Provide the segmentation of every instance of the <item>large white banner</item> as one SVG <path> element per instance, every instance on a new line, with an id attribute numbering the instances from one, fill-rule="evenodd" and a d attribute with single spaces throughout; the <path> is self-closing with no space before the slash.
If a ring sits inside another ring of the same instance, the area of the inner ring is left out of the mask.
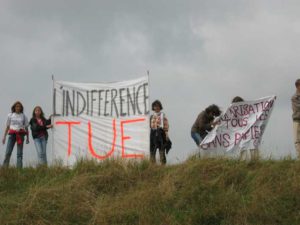
<path id="1" fill-rule="evenodd" d="M 219 124 L 209 133 L 207 135 L 200 145 L 201 148 L 205 151 L 216 151 L 218 154 L 227 152 L 239 151 L 259 148 L 265 130 L 273 109 L 276 98 L 276 96 L 272 96 L 256 100 L 234 103 L 220 116 L 219 120 Z"/>
<path id="2" fill-rule="evenodd" d="M 80 158 L 102 160 L 113 157 L 130 158 L 143 158 L 149 151 L 149 96 L 148 77 L 142 77 L 142 78 L 130 81 L 106 83 L 77 83 L 61 81 L 54 81 L 53 98 L 54 130 L 53 128 L 53 146 L 54 160 L 61 160 L 66 165 L 72 165 Z"/>

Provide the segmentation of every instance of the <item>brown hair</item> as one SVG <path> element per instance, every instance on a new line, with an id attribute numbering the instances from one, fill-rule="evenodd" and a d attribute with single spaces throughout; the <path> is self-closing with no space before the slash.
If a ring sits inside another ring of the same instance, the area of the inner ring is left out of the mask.
<path id="1" fill-rule="evenodd" d="M 209 106 L 205 109 L 205 111 L 207 114 L 212 113 L 213 116 L 220 116 L 220 115 L 222 112 L 218 106 L 214 104 Z"/>
<path id="2" fill-rule="evenodd" d="M 297 79 L 295 82 L 295 86 L 298 87 L 300 84 L 300 79 Z"/>
<path id="3" fill-rule="evenodd" d="M 11 108 L 11 112 L 14 113 L 15 113 L 16 109 L 15 111 L 16 105 L 18 105 L 18 103 L 21 107 L 20 113 L 21 112 L 22 114 L 24 109 L 22 103 L 20 101 L 16 101 L 12 106 Z"/>
<path id="4" fill-rule="evenodd" d="M 157 106 L 160 108 L 161 111 L 163 108 L 161 102 L 159 100 L 155 100 L 152 104 L 152 110 L 154 110 L 154 107 Z"/>
<path id="5" fill-rule="evenodd" d="M 232 99 L 232 103 L 242 102 L 245 100 L 239 96 L 237 96 Z"/>
<path id="6" fill-rule="evenodd" d="M 41 119 L 45 119 L 44 113 L 41 107 L 40 106 L 36 106 L 33 110 L 32 117 L 35 118 L 36 118 L 35 111 L 38 107 L 41 111 L 41 117 L 40 115 Z"/>

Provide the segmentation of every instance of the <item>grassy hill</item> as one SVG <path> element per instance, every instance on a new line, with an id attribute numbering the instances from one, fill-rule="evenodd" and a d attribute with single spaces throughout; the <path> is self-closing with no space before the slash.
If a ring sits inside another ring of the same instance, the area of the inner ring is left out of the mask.
<path id="1" fill-rule="evenodd" d="M 285 224 L 289 225 L 300 224 L 300 162 L 291 160 L 274 161 L 241 162 L 233 160 L 217 159 L 203 160 L 192 158 L 182 164 L 163 167 L 152 165 L 148 161 L 126 163 L 119 161 L 108 161 L 98 164 L 94 162 L 80 162 L 72 169 L 68 169 L 61 166 L 46 168 L 28 168 L 21 170 L 13 169 L 0 169 L 0 224 L 99 224 L 158 225 L 220 224 L 225 225 L 242 224 Z"/>

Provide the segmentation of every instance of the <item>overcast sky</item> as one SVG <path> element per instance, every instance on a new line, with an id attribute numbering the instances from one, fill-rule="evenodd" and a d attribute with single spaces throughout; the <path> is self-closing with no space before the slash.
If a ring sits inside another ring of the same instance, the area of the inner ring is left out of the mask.
<path id="1" fill-rule="evenodd" d="M 0 66 L 1 74 L 0 93 L 1 99 L 0 122 L 3 126 L 1 138 L 3 134 L 5 121 L 13 102 L 20 99 L 25 107 L 25 112 L 29 117 L 35 105 L 41 105 L 48 116 L 51 112 L 52 74 L 59 80 L 78 82 L 101 82 L 131 79 L 146 75 L 146 71 L 150 69 L 150 84 L 151 100 L 161 99 L 170 123 L 170 134 L 174 146 L 168 157 L 171 162 L 181 162 L 196 151 L 196 147 L 190 136 L 190 129 L 199 112 L 212 103 L 218 104 L 224 111 L 234 96 L 238 95 L 250 100 L 274 94 L 278 96 L 277 102 L 265 134 L 262 149 L 264 156 L 282 157 L 295 154 L 293 143 L 290 98 L 295 91 L 294 82 L 300 75 L 300 0 L 271 0 L 267 1 L 257 0 L 221 0 L 217 1 L 209 0 L 158 0 L 147 1 L 135 0 L 105 1 L 53 0 L 49 1 L 35 0 L 0 0 Z M 24 159 L 26 163 L 36 160 L 35 147 L 31 144 L 24 147 Z M 0 165 L 4 156 L 5 146 L 0 149 Z M 12 163 L 15 162 L 16 148 L 13 153 Z"/>

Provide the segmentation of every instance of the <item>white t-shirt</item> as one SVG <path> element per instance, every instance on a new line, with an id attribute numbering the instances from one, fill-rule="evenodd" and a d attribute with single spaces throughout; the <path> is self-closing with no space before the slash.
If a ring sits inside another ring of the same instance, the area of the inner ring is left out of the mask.
<path id="1" fill-rule="evenodd" d="M 22 113 L 16 114 L 18 113 L 10 113 L 9 115 L 8 113 L 7 123 L 6 121 L 6 126 L 10 128 L 9 129 L 18 131 L 18 130 L 27 128 L 29 125 L 27 117 Z"/>
<path id="2" fill-rule="evenodd" d="M 150 127 L 156 129 L 158 128 L 162 128 L 163 130 L 164 126 L 164 118 L 165 116 L 163 112 L 159 112 L 159 113 L 154 112 L 152 116 L 152 122 L 151 120 L 152 126 Z"/>

